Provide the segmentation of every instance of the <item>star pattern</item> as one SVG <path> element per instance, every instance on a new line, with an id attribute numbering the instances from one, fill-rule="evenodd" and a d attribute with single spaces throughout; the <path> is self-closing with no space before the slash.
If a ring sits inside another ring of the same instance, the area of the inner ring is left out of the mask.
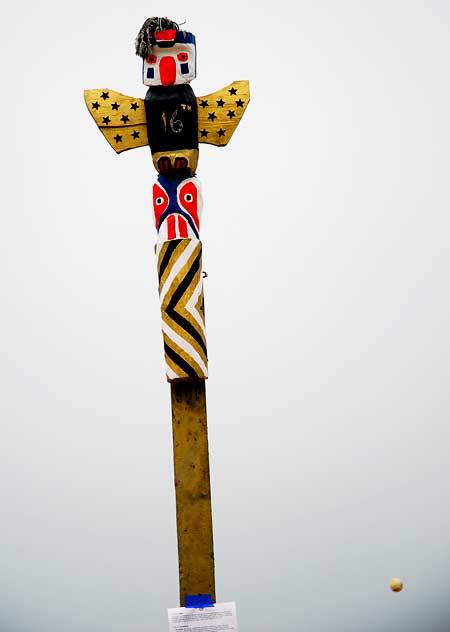
<path id="1" fill-rule="evenodd" d="M 104 136 L 117 153 L 136 147 L 142 146 L 147 143 L 147 131 L 144 101 L 135 97 L 129 97 L 113 90 L 105 89 L 101 90 L 85 90 L 85 98 L 86 104 L 97 125 L 101 128 Z M 241 119 L 249 100 L 249 87 L 247 81 L 236 81 L 216 92 L 197 99 L 198 115 L 198 140 L 203 143 L 223 146 L 228 143 Z"/>
<path id="2" fill-rule="evenodd" d="M 207 143 L 219 146 L 223 146 L 228 143 L 241 119 L 247 106 L 249 99 L 249 86 L 248 81 L 235 81 L 222 89 L 210 94 L 197 98 L 198 110 L 198 140 L 202 143 Z"/>
<path id="3" fill-rule="evenodd" d="M 84 91 L 84 99 L 91 115 L 107 141 L 116 152 L 120 153 L 126 150 L 146 145 L 148 141 L 144 101 L 136 97 L 126 95 L 105 88 L 101 89 Z"/>

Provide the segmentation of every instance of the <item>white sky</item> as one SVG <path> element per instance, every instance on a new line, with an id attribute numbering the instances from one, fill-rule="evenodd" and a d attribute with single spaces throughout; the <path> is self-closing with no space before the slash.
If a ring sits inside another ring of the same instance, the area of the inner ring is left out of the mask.
<path id="1" fill-rule="evenodd" d="M 201 96 L 240 78 L 251 80 L 252 100 L 228 148 L 202 146 L 198 174 L 204 189 L 203 241 L 210 378 L 207 385 L 218 601 L 236 601 L 241 632 L 444 632 L 450 628 L 449 289 L 450 6 L 447 2 L 383 1 L 217 3 L 81 1 L 72 5 L 48 2 L 9 3 L 2 13 L 2 113 L 3 229 L 0 234 L 2 307 L 0 490 L 1 512 L 0 632 L 153 632 L 167 629 L 166 608 L 179 604 L 169 390 L 165 381 L 153 245 L 151 188 L 156 176 L 146 148 L 116 155 L 99 133 L 83 102 L 82 89 L 106 87 L 143 98 L 140 63 L 133 53 L 133 38 L 148 15 L 169 15 L 197 36 L 198 76 L 191 86 Z M 391 576 L 403 578 L 406 590 L 395 596 L 388 588 Z"/>

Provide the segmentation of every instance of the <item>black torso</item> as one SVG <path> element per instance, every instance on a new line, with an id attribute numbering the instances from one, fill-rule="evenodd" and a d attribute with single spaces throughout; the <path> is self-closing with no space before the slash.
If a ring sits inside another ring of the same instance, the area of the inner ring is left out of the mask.
<path id="1" fill-rule="evenodd" d="M 198 149 L 198 121 L 197 102 L 193 91 L 189 84 L 183 84 L 166 87 L 162 86 L 150 87 L 144 100 L 147 123 L 148 140 L 152 153 L 174 151 L 184 149 Z"/>

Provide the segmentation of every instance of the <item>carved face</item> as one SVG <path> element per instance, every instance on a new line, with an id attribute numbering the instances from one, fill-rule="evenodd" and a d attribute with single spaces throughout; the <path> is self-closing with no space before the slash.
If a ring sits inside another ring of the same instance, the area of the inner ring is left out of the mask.
<path id="1" fill-rule="evenodd" d="M 182 238 L 199 239 L 200 219 L 203 204 L 200 181 L 195 177 L 188 178 L 180 180 L 161 176 L 153 186 L 153 201 L 156 227 L 158 231 L 158 242 Z"/>
<path id="2" fill-rule="evenodd" d="M 188 83 L 196 77 L 196 51 L 195 38 L 191 33 L 170 31 L 156 32 L 157 43 L 152 48 L 151 52 L 143 61 L 143 83 L 148 86 L 167 86 Z M 172 39 L 164 39 L 165 34 L 171 34 Z"/>

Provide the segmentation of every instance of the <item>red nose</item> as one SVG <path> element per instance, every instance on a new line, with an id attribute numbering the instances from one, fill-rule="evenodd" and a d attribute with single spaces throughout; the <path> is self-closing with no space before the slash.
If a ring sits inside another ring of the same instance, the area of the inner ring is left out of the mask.
<path id="1" fill-rule="evenodd" d="M 175 61 L 173 57 L 165 56 L 160 61 L 159 68 L 161 81 L 163 86 L 168 86 L 174 84 L 176 79 L 176 66 Z"/>

